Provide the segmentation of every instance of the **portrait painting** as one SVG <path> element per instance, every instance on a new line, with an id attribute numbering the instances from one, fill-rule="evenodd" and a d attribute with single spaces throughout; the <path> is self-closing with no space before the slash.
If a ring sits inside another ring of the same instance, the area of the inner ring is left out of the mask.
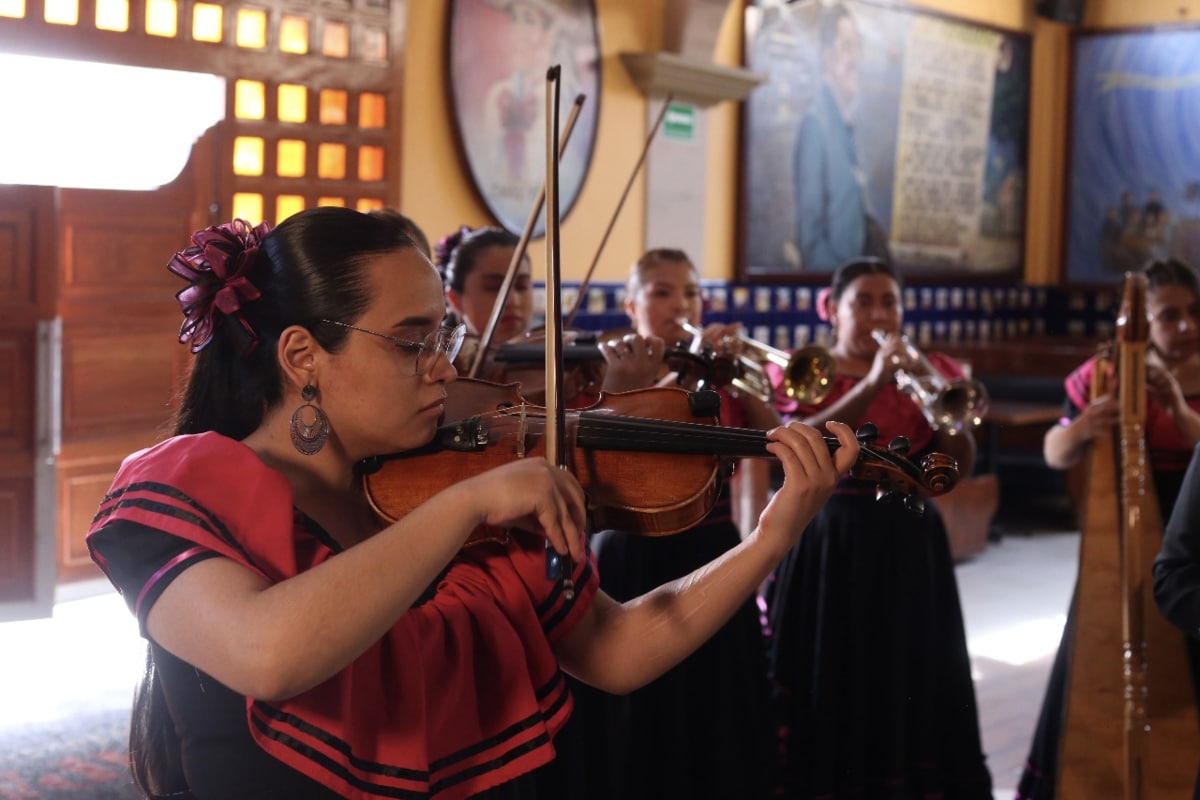
<path id="1" fill-rule="evenodd" d="M 1126 271 L 1138 271 L 1148 260 L 1172 257 L 1200 267 L 1200 142 L 1194 133 L 1200 123 L 1200 29 L 1182 29 L 1081 35 L 1075 38 L 1068 191 L 1067 280 L 1083 284 L 1118 284 Z"/>
<path id="2" fill-rule="evenodd" d="M 1018 275 L 1023 260 L 1030 48 L 1029 37 L 906 7 L 853 0 L 759 0 L 746 10 L 746 67 L 768 77 L 746 100 L 743 137 L 743 278 L 829 274 L 847 260 L 864 254 L 889 259 L 907 274 L 997 277 Z"/>
<path id="3" fill-rule="evenodd" d="M 598 34 L 593 0 L 452 0 L 448 51 L 450 84 L 458 139 L 479 196 L 499 225 L 515 233 L 522 233 L 545 181 L 547 162 L 546 147 L 547 74 L 552 66 L 560 66 L 559 93 L 560 130 L 565 128 L 574 99 L 581 94 L 585 98 L 569 141 L 560 154 L 558 195 L 561 216 L 566 217 L 586 178 L 596 131 L 600 90 Z M 540 217 L 534 235 L 542 232 L 545 219 Z"/>

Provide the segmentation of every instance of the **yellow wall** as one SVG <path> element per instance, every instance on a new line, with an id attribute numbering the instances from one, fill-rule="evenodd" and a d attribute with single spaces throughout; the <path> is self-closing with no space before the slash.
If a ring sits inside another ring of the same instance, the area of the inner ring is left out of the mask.
<path id="1" fill-rule="evenodd" d="M 1088 0 L 1085 6 L 1084 27 L 1121 27 L 1176 23 L 1194 23 L 1200 19 L 1200 3 L 1195 0 Z"/>
<path id="2" fill-rule="evenodd" d="M 1036 17 L 1032 0 L 911 0 L 911 4 L 971 21 L 1032 34 L 1033 45 L 1025 261 L 1025 281 L 1041 285 L 1059 283 L 1062 273 L 1069 95 L 1070 27 Z M 436 239 L 459 226 L 490 223 L 486 208 L 476 199 L 468 171 L 458 154 L 444 66 L 449 0 L 409 0 L 402 142 L 401 205 Z M 600 28 L 602 98 L 593 162 L 578 200 L 562 224 L 563 279 L 578 280 L 593 259 L 644 142 L 647 119 L 646 103 L 619 62 L 619 52 L 657 49 L 661 43 L 664 0 L 595 0 Z M 738 180 L 740 152 L 739 106 L 723 102 L 708 111 L 708 183 L 704 220 L 707 278 L 733 278 L 737 262 Z M 1119 27 L 1193 21 L 1200 17 L 1200 0 L 1086 0 L 1086 27 Z M 645 191 L 640 175 L 619 217 L 594 274 L 595 280 L 621 280 L 644 242 Z M 740 65 L 743 57 L 742 0 L 730 0 L 713 58 L 719 64 Z M 543 267 L 543 250 L 540 239 L 529 248 L 537 271 Z"/>
<path id="3" fill-rule="evenodd" d="M 495 224 L 473 190 L 469 171 L 459 154 L 446 81 L 445 54 L 449 8 L 448 0 L 410 0 L 408 11 L 401 169 L 401 204 L 434 241 L 462 225 Z M 629 78 L 618 58 L 619 52 L 660 49 L 662 0 L 596 0 L 601 52 L 601 93 L 597 134 L 590 170 L 573 208 L 562 222 L 560 247 L 564 280 L 580 280 L 593 260 L 644 143 L 647 112 L 644 98 Z M 623 280 L 631 263 L 641 254 L 644 232 L 644 176 L 639 176 L 615 224 L 593 278 L 597 280 Z M 529 248 L 536 275 L 544 270 L 544 240 L 536 239 Z"/>

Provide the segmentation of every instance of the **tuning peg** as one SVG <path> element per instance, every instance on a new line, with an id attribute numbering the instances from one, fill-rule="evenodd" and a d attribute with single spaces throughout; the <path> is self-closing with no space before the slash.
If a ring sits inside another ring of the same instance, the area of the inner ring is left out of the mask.
<path id="1" fill-rule="evenodd" d="M 721 394 L 711 389 L 707 388 L 691 392 L 688 396 L 689 410 L 693 417 L 712 417 L 719 416 L 721 404 Z"/>
<path id="2" fill-rule="evenodd" d="M 887 448 L 889 452 L 898 455 L 903 456 L 908 454 L 911 445 L 909 439 L 904 436 L 897 436 L 890 441 Z"/>
<path id="3" fill-rule="evenodd" d="M 879 434 L 877 426 L 869 421 L 861 425 L 856 431 L 856 437 L 861 445 L 870 446 L 877 439 Z"/>
<path id="4" fill-rule="evenodd" d="M 924 511 L 924 498 L 915 494 L 907 494 L 904 499 L 904 506 L 907 511 L 916 515 L 921 515 Z"/>
<path id="5" fill-rule="evenodd" d="M 888 500 L 894 498 L 895 494 L 890 488 L 883 484 L 876 485 L 876 502 Z"/>

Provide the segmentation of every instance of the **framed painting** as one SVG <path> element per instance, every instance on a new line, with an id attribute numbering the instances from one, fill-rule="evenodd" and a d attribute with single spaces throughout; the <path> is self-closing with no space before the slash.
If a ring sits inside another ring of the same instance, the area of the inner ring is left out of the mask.
<path id="1" fill-rule="evenodd" d="M 906 275 L 1018 279 L 1023 262 L 1031 39 L 1026 35 L 1007 32 L 902 5 L 861 0 L 759 0 L 746 10 L 746 67 L 769 77 L 747 99 L 743 119 L 741 277 L 747 280 L 824 277 L 848 259 L 865 254 L 888 258 Z"/>
<path id="2" fill-rule="evenodd" d="M 480 199 L 501 226 L 517 234 L 522 233 L 546 178 L 546 75 L 551 66 L 560 65 L 560 122 L 565 127 L 571 105 L 580 93 L 585 98 L 567 146 L 560 155 L 559 180 L 560 213 L 565 217 L 575 201 L 586 176 L 595 139 L 600 91 L 598 33 L 593 0 L 453 0 L 450 11 L 448 68 L 455 122 L 461 149 Z M 540 219 L 534 233 L 540 235 L 545 224 Z"/>
<path id="3" fill-rule="evenodd" d="M 1200 28 L 1184 28 L 1079 34 L 1074 37 L 1070 147 L 1067 211 L 1067 282 L 1082 284 L 1117 284 L 1127 271 L 1140 269 L 1150 259 L 1173 257 L 1200 268 L 1200 142 L 1194 134 L 1200 124 Z"/>

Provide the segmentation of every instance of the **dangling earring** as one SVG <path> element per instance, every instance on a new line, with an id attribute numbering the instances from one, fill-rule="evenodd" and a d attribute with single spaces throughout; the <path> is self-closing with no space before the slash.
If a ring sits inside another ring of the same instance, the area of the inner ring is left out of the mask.
<path id="1" fill-rule="evenodd" d="M 296 409 L 291 418 L 290 427 L 290 435 L 293 445 L 298 452 L 305 455 L 314 455 L 322 449 L 328 436 L 329 430 L 328 420 L 320 408 L 312 404 L 317 395 L 317 391 L 311 384 L 306 384 L 301 392 L 304 403 Z M 311 410 L 312 422 L 304 422 L 305 409 Z"/>

